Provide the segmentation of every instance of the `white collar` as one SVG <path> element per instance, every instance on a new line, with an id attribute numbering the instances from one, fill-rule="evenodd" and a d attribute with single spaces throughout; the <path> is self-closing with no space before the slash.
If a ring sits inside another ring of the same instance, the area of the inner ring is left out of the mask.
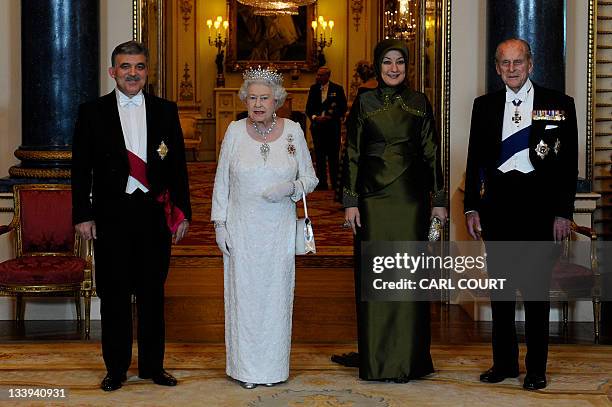
<path id="1" fill-rule="evenodd" d="M 522 103 L 526 100 L 528 93 L 533 89 L 533 85 L 529 78 L 518 92 L 515 92 L 506 85 L 506 102 L 511 102 L 519 99 Z"/>

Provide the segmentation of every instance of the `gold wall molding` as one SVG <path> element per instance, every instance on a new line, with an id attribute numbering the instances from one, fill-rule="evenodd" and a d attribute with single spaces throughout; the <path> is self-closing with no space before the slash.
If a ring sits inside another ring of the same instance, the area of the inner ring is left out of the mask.
<path id="1" fill-rule="evenodd" d="M 595 120 L 594 115 L 595 100 L 594 96 L 596 87 L 596 38 L 597 32 L 596 28 L 597 20 L 597 13 L 596 0 L 589 0 L 588 9 L 588 44 L 587 59 L 586 114 L 586 180 L 592 184 L 593 180 L 593 156 L 594 145 L 593 141 L 594 125 Z"/>
<path id="2" fill-rule="evenodd" d="M 166 82 L 166 76 L 167 70 L 165 57 L 166 55 L 165 27 L 166 15 L 166 2 L 163 0 L 133 0 L 133 10 L 133 40 L 141 42 L 145 44 L 149 50 L 147 91 L 153 93 L 157 96 L 162 97 L 167 97 Z"/>
<path id="3" fill-rule="evenodd" d="M 351 0 L 351 10 L 353 15 L 353 19 L 355 30 L 355 31 L 359 31 L 360 22 L 361 18 L 361 13 L 363 12 L 365 0 Z"/>
<path id="4" fill-rule="evenodd" d="M 441 158 L 443 166 L 444 178 L 444 189 L 450 198 L 450 145 L 451 82 L 451 63 L 452 5 L 452 0 L 442 0 L 441 27 L 442 32 L 441 51 L 442 58 L 441 75 L 442 79 L 441 84 L 442 86 L 440 100 L 440 126 L 442 146 L 441 147 Z M 444 229 L 443 240 L 448 241 L 450 236 L 448 222 Z"/>
<path id="5" fill-rule="evenodd" d="M 193 9 L 193 5 L 191 1 L 192 0 L 181 0 L 180 6 L 180 10 L 181 10 L 184 28 L 185 32 L 187 32 L 189 28 L 189 24 L 190 22 Z"/>
<path id="6" fill-rule="evenodd" d="M 191 79 L 189 64 L 185 63 L 184 67 L 184 71 L 180 85 L 180 89 L 179 96 L 181 101 L 192 101 L 194 98 L 193 88 L 193 83 Z"/>
<path id="7" fill-rule="evenodd" d="M 15 157 L 21 160 L 33 160 L 40 161 L 55 160 L 68 161 L 72 159 L 72 151 L 53 151 L 23 150 L 19 149 L 14 152 Z"/>
<path id="8" fill-rule="evenodd" d="M 71 172 L 69 169 L 65 169 L 51 168 L 47 169 L 31 168 L 26 168 L 14 166 L 9 169 L 9 175 L 13 177 L 20 178 L 52 178 L 67 179 L 71 178 Z"/>

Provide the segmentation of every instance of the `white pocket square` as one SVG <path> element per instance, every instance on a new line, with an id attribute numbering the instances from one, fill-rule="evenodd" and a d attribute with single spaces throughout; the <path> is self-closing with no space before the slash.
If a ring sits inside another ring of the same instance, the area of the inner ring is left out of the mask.
<path id="1" fill-rule="evenodd" d="M 546 125 L 545 130 L 554 129 L 558 127 L 557 125 Z"/>

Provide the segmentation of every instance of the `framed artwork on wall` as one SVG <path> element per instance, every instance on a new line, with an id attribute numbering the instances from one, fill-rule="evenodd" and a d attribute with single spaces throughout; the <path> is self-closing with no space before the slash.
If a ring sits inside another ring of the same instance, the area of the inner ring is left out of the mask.
<path id="1" fill-rule="evenodd" d="M 267 66 L 271 63 L 279 70 L 290 70 L 296 67 L 303 71 L 315 71 L 316 67 L 313 33 L 311 22 L 315 17 L 315 5 L 304 6 L 298 7 L 298 15 L 277 14 L 272 16 L 256 15 L 254 7 L 239 3 L 235 0 L 228 0 L 228 13 L 230 22 L 226 61 L 226 69 L 231 72 L 240 72 L 248 66 L 254 66 L 258 65 Z"/>

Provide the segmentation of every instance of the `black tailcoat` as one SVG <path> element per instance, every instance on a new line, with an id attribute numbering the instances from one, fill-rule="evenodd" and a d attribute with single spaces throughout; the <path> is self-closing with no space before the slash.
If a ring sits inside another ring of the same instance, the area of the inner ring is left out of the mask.
<path id="1" fill-rule="evenodd" d="M 73 223 L 95 221 L 97 237 L 94 243 L 96 291 L 101 301 L 103 355 L 108 372 L 116 377 L 121 377 L 128 369 L 131 361 L 132 333 L 131 295 L 136 295 L 138 318 L 139 373 L 144 377 L 159 373 L 163 367 L 164 343 L 164 285 L 169 265 L 171 242 L 171 234 L 166 222 L 162 204 L 156 200 L 159 195 L 167 190 L 172 201 L 185 215 L 186 219 L 192 219 L 183 138 L 176 104 L 145 93 L 147 136 L 147 176 L 150 191 L 146 194 L 138 190 L 129 195 L 125 192 L 129 174 L 129 162 L 114 90 L 109 94 L 80 106 L 73 141 L 72 161 Z M 168 150 L 166 154 L 158 152 L 163 141 Z"/>

